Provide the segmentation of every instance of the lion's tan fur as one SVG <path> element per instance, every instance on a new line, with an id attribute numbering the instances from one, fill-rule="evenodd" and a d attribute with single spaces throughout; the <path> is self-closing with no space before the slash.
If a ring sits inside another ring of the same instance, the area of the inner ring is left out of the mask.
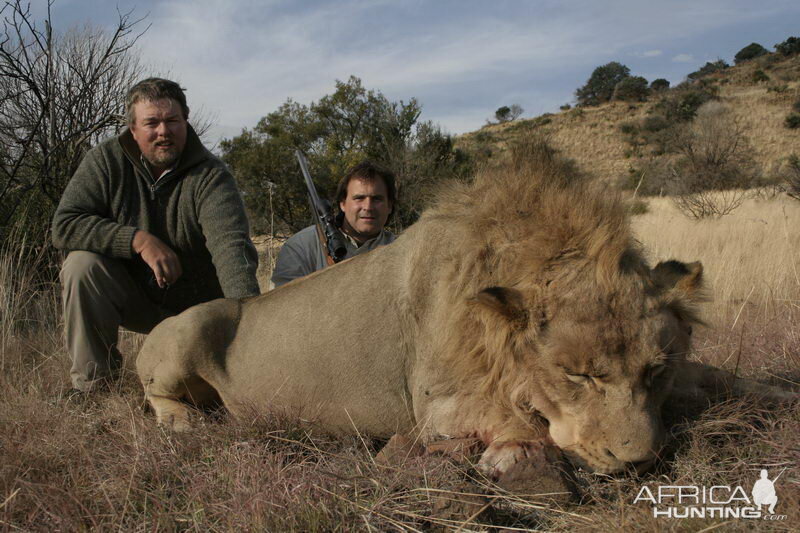
<path id="1" fill-rule="evenodd" d="M 147 396 L 161 422 L 183 429 L 188 423 L 188 413 L 179 401 L 193 399 L 190 383 L 206 396 L 211 388 L 236 415 L 252 409 L 289 409 L 329 429 L 388 436 L 395 432 L 417 432 L 421 437 L 478 435 L 490 446 L 483 458 L 499 464 L 494 443 L 524 442 L 549 431 L 540 422 L 544 417 L 557 444 L 571 448 L 594 468 L 612 472 L 625 462 L 653 457 L 661 437 L 659 409 L 675 380 L 672 367 L 663 382 L 650 392 L 650 370 L 683 358 L 688 348 L 688 323 L 696 319 L 693 306 L 698 296 L 700 265 L 665 269 L 662 276 L 651 273 L 630 233 L 626 211 L 620 199 L 582 181 L 550 151 L 538 145 L 536 156 L 516 160 L 513 168 L 480 173 L 472 184 L 454 183 L 442 188 L 431 208 L 393 244 L 335 266 L 261 296 L 240 302 L 215 302 L 199 306 L 158 326 L 145 343 L 136 364 Z M 236 331 L 222 346 L 208 344 L 209 330 Z M 594 380 L 597 373 L 602 380 L 578 387 L 567 379 L 569 372 Z M 605 391 L 604 405 L 589 394 L 593 389 Z M 610 430 L 625 421 L 628 433 Z M 604 449 L 618 450 L 610 460 Z"/>

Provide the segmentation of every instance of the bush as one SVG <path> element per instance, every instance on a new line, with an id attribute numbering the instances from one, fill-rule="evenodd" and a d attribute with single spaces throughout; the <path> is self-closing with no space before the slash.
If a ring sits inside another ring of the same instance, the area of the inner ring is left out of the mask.
<path id="1" fill-rule="evenodd" d="M 749 147 L 740 124 L 733 118 L 727 107 L 717 102 L 709 102 L 697 111 L 697 117 L 689 128 L 681 136 L 676 145 L 681 156 L 671 169 L 672 177 L 671 190 L 675 195 L 674 201 L 677 208 L 690 218 L 720 217 L 728 214 L 740 206 L 746 196 L 746 190 L 752 183 L 757 173 L 755 163 L 751 156 Z"/>
<path id="2" fill-rule="evenodd" d="M 768 82 L 770 79 L 769 77 L 763 70 L 759 69 L 754 71 L 751 78 L 754 83 Z"/>
<path id="3" fill-rule="evenodd" d="M 668 122 L 683 122 L 692 120 L 700 106 L 708 102 L 717 98 L 717 91 L 712 87 L 699 87 L 685 86 L 664 97 L 654 108 L 663 115 Z"/>
<path id="4" fill-rule="evenodd" d="M 791 129 L 795 129 L 800 128 L 800 113 L 791 113 L 786 116 L 784 123 L 785 127 Z"/>
<path id="5" fill-rule="evenodd" d="M 763 46 L 759 44 L 754 42 L 743 48 L 735 55 L 734 59 L 734 63 L 738 64 L 741 62 L 749 60 L 765 55 L 769 53 Z"/>
<path id="6" fill-rule="evenodd" d="M 642 129 L 648 132 L 654 133 L 665 129 L 670 126 L 670 122 L 664 117 L 660 115 L 652 115 L 643 119 L 642 124 Z"/>
<path id="7" fill-rule="evenodd" d="M 648 83 L 644 77 L 638 76 L 630 76 L 620 81 L 614 88 L 613 100 L 638 101 L 645 101 L 649 94 Z"/>
<path id="8" fill-rule="evenodd" d="M 602 103 L 610 101 L 614 93 L 614 90 L 618 83 L 630 76 L 630 69 L 626 66 L 617 62 L 611 62 L 595 69 L 585 85 L 576 90 L 576 97 L 579 105 L 598 105 Z"/>
<path id="9" fill-rule="evenodd" d="M 799 113 L 800 113 L 800 99 L 796 100 L 798 101 L 795 101 L 792 107 L 793 110 Z"/>
<path id="10" fill-rule="evenodd" d="M 562 111 L 567 111 L 571 109 L 571 105 L 568 103 L 562 105 L 558 108 Z"/>
<path id="11" fill-rule="evenodd" d="M 697 80 L 708 75 L 728 69 L 730 65 L 722 59 L 719 59 L 714 62 L 708 62 L 702 67 L 696 71 L 691 73 L 686 77 L 690 80 Z"/>
<path id="12" fill-rule="evenodd" d="M 787 161 L 787 166 L 785 176 L 784 178 L 787 194 L 796 200 L 800 200 L 800 158 L 797 154 L 792 154 Z"/>
<path id="13" fill-rule="evenodd" d="M 775 45 L 776 52 L 782 54 L 780 55 L 788 56 L 800 53 L 800 38 L 796 37 L 789 37 L 788 39 L 781 43 Z"/>
<path id="14" fill-rule="evenodd" d="M 650 85 L 651 91 L 658 92 L 663 91 L 669 89 L 670 85 L 669 81 L 663 78 L 659 78 L 652 81 Z"/>
<path id="15" fill-rule="evenodd" d="M 524 111 L 522 107 L 517 104 L 514 104 L 510 106 L 503 106 L 499 108 L 495 111 L 495 117 L 498 122 L 501 123 L 509 122 L 515 120 L 521 116 Z"/>

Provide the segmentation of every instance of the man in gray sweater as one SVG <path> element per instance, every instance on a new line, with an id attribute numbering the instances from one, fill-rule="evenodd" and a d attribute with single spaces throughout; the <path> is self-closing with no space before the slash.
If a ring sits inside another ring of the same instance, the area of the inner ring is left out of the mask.
<path id="1" fill-rule="evenodd" d="M 395 240 L 395 236 L 384 227 L 393 211 L 397 195 L 394 175 L 389 170 L 376 165 L 369 161 L 364 161 L 349 169 L 337 186 L 336 199 L 340 212 L 336 218 L 336 222 L 344 237 L 347 251 L 345 258 L 349 258 L 372 250 L 380 246 L 389 244 Z M 316 226 L 312 225 L 298 232 L 284 243 L 278 255 L 271 279 L 271 285 L 277 287 L 331 265 L 332 261 L 321 241 Z"/>
<path id="2" fill-rule="evenodd" d="M 176 82 L 152 77 L 133 86 L 127 94 L 127 128 L 121 135 L 107 140 L 90 150 L 67 186 L 55 214 L 52 229 L 53 245 L 69 252 L 61 270 L 66 336 L 72 363 L 71 376 L 74 389 L 85 392 L 116 377 L 122 360 L 116 346 L 119 327 L 146 334 L 160 321 L 191 306 L 217 298 L 241 298 L 259 294 L 256 278 L 257 254 L 249 236 L 249 228 L 241 196 L 232 176 L 223 163 L 205 148 L 187 121 L 189 112 L 183 91 Z"/>

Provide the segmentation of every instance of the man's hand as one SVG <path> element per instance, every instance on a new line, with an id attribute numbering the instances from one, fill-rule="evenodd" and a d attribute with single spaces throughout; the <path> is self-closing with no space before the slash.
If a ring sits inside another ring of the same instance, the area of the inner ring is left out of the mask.
<path id="1" fill-rule="evenodd" d="M 132 248 L 135 253 L 140 255 L 147 265 L 152 269 L 157 283 L 160 288 L 164 288 L 166 285 L 174 283 L 182 274 L 182 270 L 179 259 L 172 249 L 157 237 L 149 232 L 142 230 L 137 230 L 133 237 Z"/>

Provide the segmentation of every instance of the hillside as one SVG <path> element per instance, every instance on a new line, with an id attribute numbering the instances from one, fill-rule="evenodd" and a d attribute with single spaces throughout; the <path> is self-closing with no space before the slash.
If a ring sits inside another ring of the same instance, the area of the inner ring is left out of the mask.
<path id="1" fill-rule="evenodd" d="M 510 145 L 526 137 L 537 134 L 547 136 L 553 146 L 575 160 L 581 169 L 600 179 L 615 181 L 654 156 L 651 150 L 633 150 L 621 128 L 624 123 L 641 120 L 656 113 L 657 102 L 679 92 L 696 88 L 715 92 L 718 100 L 729 108 L 747 140 L 752 156 L 766 179 L 776 174 L 789 154 L 800 153 L 800 128 L 788 129 L 783 123 L 800 97 L 800 55 L 785 57 L 772 53 L 704 77 L 698 81 L 686 84 L 649 96 L 646 102 L 615 101 L 594 107 L 578 107 L 552 114 L 500 124 L 487 125 L 477 131 L 458 136 L 456 146 L 482 159 L 491 162 L 504 158 Z M 760 70 L 770 79 L 758 82 L 754 81 L 754 73 Z"/>

